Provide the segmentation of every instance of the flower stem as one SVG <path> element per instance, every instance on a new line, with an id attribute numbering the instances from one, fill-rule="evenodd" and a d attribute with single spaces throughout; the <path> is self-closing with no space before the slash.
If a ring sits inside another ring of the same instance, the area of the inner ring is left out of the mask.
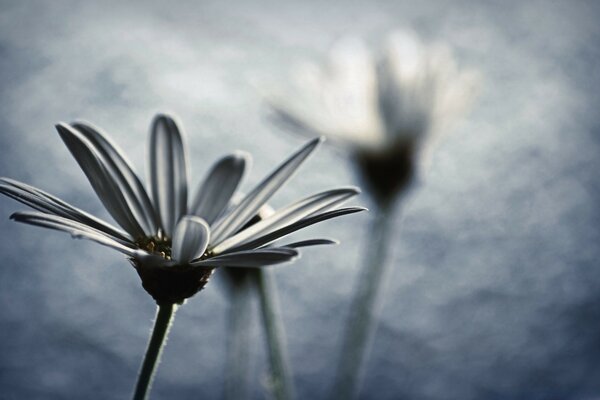
<path id="1" fill-rule="evenodd" d="M 251 308 L 250 289 L 251 277 L 246 270 L 240 270 L 236 275 L 236 279 L 232 280 L 233 288 L 230 295 L 229 317 L 227 333 L 227 341 L 228 339 L 227 351 L 225 385 L 225 399 L 230 400 L 238 400 L 247 398 L 249 391 L 250 375 L 251 369 L 249 364 L 250 358 L 250 348 Z"/>
<path id="2" fill-rule="evenodd" d="M 336 373 L 331 399 L 352 399 L 357 396 L 362 376 L 362 367 L 365 361 L 377 323 L 383 289 L 382 284 L 386 282 L 385 278 L 389 269 L 389 264 L 386 260 L 393 216 L 392 207 L 378 207 L 370 229 L 370 233 L 365 260 L 351 305 L 343 340 L 342 349 Z"/>
<path id="3" fill-rule="evenodd" d="M 133 397 L 133 400 L 143 400 L 147 399 L 158 361 L 174 316 L 177 305 L 171 304 L 167 305 L 159 305 L 152 333 L 141 368 Z"/>
<path id="4" fill-rule="evenodd" d="M 271 369 L 273 393 L 276 400 L 290 400 L 294 398 L 294 390 L 286 347 L 284 330 L 282 322 L 280 318 L 281 314 L 274 277 L 271 271 L 263 269 L 256 269 L 255 275 L 260 297 L 260 305 L 262 316 L 262 320 L 265 331 Z"/>

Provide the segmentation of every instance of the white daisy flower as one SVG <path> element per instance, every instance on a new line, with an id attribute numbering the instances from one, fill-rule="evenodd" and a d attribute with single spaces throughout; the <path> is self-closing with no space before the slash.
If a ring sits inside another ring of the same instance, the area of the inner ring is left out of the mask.
<path id="1" fill-rule="evenodd" d="M 87 123 L 60 124 L 56 126 L 59 134 L 78 163 L 107 210 L 121 228 L 116 227 L 39 189 L 8 178 L 0 178 L 0 192 L 36 210 L 15 213 L 10 217 L 17 221 L 70 233 L 75 238 L 85 238 L 119 251 L 130 259 L 141 279 L 143 286 L 159 305 L 179 304 L 203 288 L 216 267 L 261 267 L 290 261 L 299 256 L 297 247 L 335 242 L 326 239 L 318 239 L 281 245 L 273 242 L 291 233 L 318 222 L 363 210 L 358 207 L 340 208 L 341 204 L 359 192 L 355 187 L 334 189 L 311 195 L 276 211 L 253 225 L 248 224 L 271 197 L 292 175 L 321 142 L 321 138 L 313 139 L 292 155 L 236 204 L 231 207 L 231 198 L 236 193 L 251 157 L 240 151 L 221 158 L 211 169 L 193 197 L 188 198 L 188 167 L 183 135 L 173 119 L 165 115 L 158 115 L 153 121 L 150 136 L 149 191 L 144 185 L 120 149 L 106 135 Z"/>

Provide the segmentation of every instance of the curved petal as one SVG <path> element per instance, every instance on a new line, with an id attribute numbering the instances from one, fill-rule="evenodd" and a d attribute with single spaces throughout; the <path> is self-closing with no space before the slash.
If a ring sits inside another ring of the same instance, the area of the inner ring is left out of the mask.
<path id="1" fill-rule="evenodd" d="M 97 153 L 101 156 L 105 166 L 114 177 L 120 188 L 129 206 L 136 218 L 141 223 L 147 237 L 157 234 L 158 224 L 158 220 L 150 199 L 142 183 L 121 150 L 105 135 L 91 125 L 81 122 L 70 124 L 90 141 Z"/>
<path id="2" fill-rule="evenodd" d="M 362 207 L 348 207 L 344 208 L 325 212 L 307 217 L 290 225 L 284 227 L 268 233 L 255 239 L 231 248 L 225 248 L 218 246 L 210 250 L 215 254 L 220 254 L 226 252 L 236 252 L 253 249 L 263 246 L 298 230 L 322 221 L 341 216 L 358 212 L 365 211 L 366 209 Z"/>
<path id="3" fill-rule="evenodd" d="M 190 211 L 191 214 L 196 215 L 202 218 L 211 226 L 214 222 L 228 205 L 232 197 L 243 178 L 246 167 L 250 160 L 250 155 L 242 152 L 237 152 L 221 159 L 214 165 L 203 182 L 200 186 Z"/>
<path id="4" fill-rule="evenodd" d="M 80 223 L 61 217 L 38 212 L 18 212 L 13 214 L 10 218 L 16 221 L 70 233 L 73 238 L 84 238 L 112 248 L 131 257 L 136 256 L 142 252 L 142 251 L 131 246 L 131 244 L 117 239 Z"/>
<path id="5" fill-rule="evenodd" d="M 182 136 L 175 122 L 171 117 L 159 114 L 154 118 L 151 129 L 150 146 L 150 163 L 149 161 L 151 191 L 155 209 L 160 219 L 162 228 L 165 234 L 170 236 L 179 219 L 187 212 L 187 159 Z"/>
<path id="6" fill-rule="evenodd" d="M 213 230 L 213 238 L 214 242 L 219 242 L 238 230 L 252 218 L 260 208 L 293 174 L 307 157 L 314 151 L 323 138 L 315 138 L 305 145 L 290 157 L 265 179 L 254 189 L 227 215 L 217 223 Z"/>
<path id="7" fill-rule="evenodd" d="M 131 242 L 131 238 L 128 234 L 82 210 L 77 208 L 42 190 L 18 181 L 7 178 L 0 178 L 0 193 L 5 195 L 26 205 L 39 211 L 52 214 L 80 222 L 93 228 L 120 239 Z"/>
<path id="8" fill-rule="evenodd" d="M 56 125 L 59 134 L 78 163 L 87 177 L 94 190 L 106 208 L 116 221 L 120 225 L 130 234 L 135 238 L 144 236 L 144 231 L 136 219 L 128 205 L 119 185 L 104 164 L 91 142 L 78 131 L 63 123 Z"/>
<path id="9" fill-rule="evenodd" d="M 309 240 L 305 240 L 287 244 L 281 245 L 281 247 L 285 247 L 296 248 L 312 246 L 323 245 L 335 245 L 339 244 L 339 242 L 335 240 L 329 239 L 307 239 Z"/>
<path id="10" fill-rule="evenodd" d="M 273 231 L 296 222 L 306 217 L 311 215 L 338 205 L 361 192 L 355 187 L 329 190 L 309 196 L 277 211 L 270 216 L 262 220 L 230 237 L 220 243 L 215 243 L 215 248 L 221 249 L 221 252 L 227 249 L 241 244 L 263 235 L 269 231 Z"/>
<path id="11" fill-rule="evenodd" d="M 210 258 L 205 260 L 194 261 L 190 264 L 193 266 L 220 267 L 238 267 L 253 268 L 262 267 L 285 262 L 290 261 L 299 256 L 298 251 L 291 248 L 270 248 L 268 249 L 262 249 L 236 252 Z"/>
<path id="12" fill-rule="evenodd" d="M 187 215 L 182 218 L 176 226 L 172 241 L 172 259 L 179 263 L 185 264 L 191 260 L 202 256 L 208 245 L 210 238 L 210 230 L 208 225 L 201 217 Z"/>

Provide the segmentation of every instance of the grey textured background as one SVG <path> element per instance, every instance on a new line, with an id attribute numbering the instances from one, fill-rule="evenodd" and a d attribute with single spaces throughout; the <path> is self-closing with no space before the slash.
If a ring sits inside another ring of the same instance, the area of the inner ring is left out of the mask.
<path id="1" fill-rule="evenodd" d="M 290 70 L 303 59 L 319 59 L 338 36 L 350 33 L 362 35 L 375 44 L 391 29 L 410 26 L 425 38 L 443 40 L 455 46 L 460 62 L 483 72 L 484 88 L 470 115 L 436 148 L 430 169 L 395 224 L 393 272 L 361 395 L 365 399 L 600 399 L 600 179 L 598 102 L 600 98 L 600 3 L 593 1 L 388 1 L 286 2 L 257 0 L 240 2 L 192 1 L 163 4 L 156 2 L 1 2 L 0 11 L 0 173 L 39 186 L 95 214 L 107 215 L 52 127 L 56 121 L 84 118 L 107 130 L 126 150 L 140 172 L 144 169 L 148 125 L 154 113 L 167 110 L 179 116 L 187 132 L 195 184 L 214 159 L 238 147 L 254 154 L 254 166 L 244 186 L 248 188 L 303 141 L 268 126 L 253 83 L 267 80 L 284 85 Z M 154 313 L 154 304 L 142 289 L 133 270 L 120 255 L 64 235 L 9 222 L 10 212 L 24 208 L 3 197 L 0 201 L 0 399 L 127 398 L 134 381 Z M 307 251 L 297 263 L 276 269 L 299 399 L 322 398 L 332 376 L 341 328 L 357 273 L 369 215 L 365 214 L 312 228 L 311 233 L 339 238 L 341 246 Z M 219 399 L 222 394 L 226 300 L 218 284 L 213 283 L 179 310 L 154 387 L 154 398 L 187 399 Z M 343 156 L 324 146 L 272 202 L 279 206 L 310 192 L 355 181 Z M 263 346 L 255 326 L 254 398 L 265 398 L 266 366 Z"/>

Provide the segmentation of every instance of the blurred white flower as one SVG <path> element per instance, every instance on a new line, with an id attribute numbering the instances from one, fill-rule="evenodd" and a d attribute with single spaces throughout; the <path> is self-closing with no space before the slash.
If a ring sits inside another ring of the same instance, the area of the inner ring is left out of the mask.
<path id="1" fill-rule="evenodd" d="M 269 96 L 275 119 L 289 128 L 311 134 L 325 135 L 334 142 L 348 149 L 358 162 L 360 172 L 371 192 L 377 199 L 388 199 L 406 187 L 414 176 L 417 158 L 424 146 L 440 133 L 448 130 L 450 123 L 467 109 L 476 92 L 479 76 L 473 71 L 459 69 L 449 48 L 442 45 L 425 45 L 411 32 L 397 32 L 389 35 L 384 50 L 374 57 L 365 44 L 357 39 L 344 39 L 335 45 L 329 55 L 328 62 L 322 67 L 306 63 L 293 76 L 293 96 Z"/>

